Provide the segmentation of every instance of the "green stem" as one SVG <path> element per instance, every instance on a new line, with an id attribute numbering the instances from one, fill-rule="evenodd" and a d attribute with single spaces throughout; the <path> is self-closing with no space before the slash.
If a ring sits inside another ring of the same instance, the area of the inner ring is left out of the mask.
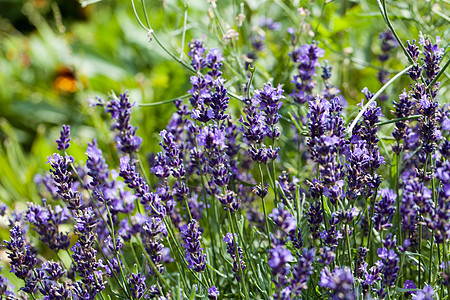
<path id="1" fill-rule="evenodd" d="M 261 196 L 261 198 L 263 209 L 265 219 L 267 236 L 268 236 L 269 248 L 272 248 L 271 241 L 270 233 L 270 229 L 268 220 L 266 208 L 265 204 L 264 197 Z M 264 179 L 261 163 L 258 163 L 261 179 L 261 188 L 263 191 L 264 187 Z"/>
<path id="2" fill-rule="evenodd" d="M 242 268 L 240 257 L 238 250 L 237 236 L 233 225 L 236 225 L 236 229 L 237 228 L 237 224 L 232 224 L 234 223 L 229 209 L 227 209 L 228 219 L 229 217 L 231 231 L 233 236 L 233 240 L 235 244 L 235 255 L 238 262 L 238 265 L 239 273 L 242 279 L 242 284 L 244 292 L 246 299 L 250 299 L 249 296 L 247 288 L 247 282 L 245 277 L 244 279 L 244 274 Z"/>
<path id="3" fill-rule="evenodd" d="M 233 214 L 234 220 L 238 234 L 239 239 L 241 244 L 243 247 L 244 254 L 252 271 L 256 278 L 257 282 L 255 283 L 257 287 L 260 291 L 262 291 L 261 284 L 259 277 L 256 272 L 255 268 L 254 267 L 253 260 L 250 259 L 249 252 L 247 246 L 247 245 L 244 241 L 243 237 L 238 227 L 237 226 L 238 223 L 236 214 Z"/>
<path id="4" fill-rule="evenodd" d="M 414 65 L 410 65 L 403 70 L 397 74 L 392 78 L 382 87 L 378 91 L 364 106 L 360 111 L 349 127 L 348 126 L 347 132 L 350 136 L 352 135 L 352 131 L 358 121 L 362 116 L 364 113 L 377 98 L 383 93 L 385 89 L 398 79 L 400 77 L 409 71 L 413 66 Z"/>
<path id="5" fill-rule="evenodd" d="M 371 237 L 373 229 L 374 223 L 372 220 L 372 219 L 374 215 L 374 210 L 377 194 L 378 189 L 375 189 L 373 197 L 371 202 L 371 206 L 369 220 L 368 220 L 370 225 L 369 226 L 368 238 L 367 243 L 367 248 L 370 250 L 371 250 L 370 245 L 371 247 Z M 370 251 L 370 254 L 371 259 L 371 263 L 373 263 L 373 251 Z"/>
<path id="6" fill-rule="evenodd" d="M 410 116 L 401 118 L 391 119 L 393 120 L 384 121 L 376 123 L 375 122 L 375 126 L 380 126 L 389 124 L 394 123 L 401 121 L 410 120 L 414 120 L 419 118 L 423 115 L 414 115 Z"/>

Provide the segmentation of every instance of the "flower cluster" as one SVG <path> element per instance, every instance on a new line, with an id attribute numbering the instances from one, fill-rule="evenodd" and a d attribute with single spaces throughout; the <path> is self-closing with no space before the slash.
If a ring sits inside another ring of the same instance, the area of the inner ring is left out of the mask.
<path id="1" fill-rule="evenodd" d="M 331 65 L 318 63 L 325 54 L 316 42 L 300 45 L 301 37 L 289 29 L 294 49 L 290 54 L 296 69 L 290 96 L 283 90 L 291 88 L 286 82 L 278 84 L 279 76 L 254 89 L 252 79 L 260 76 L 253 68 L 245 69 L 239 56 L 232 62 L 217 48 L 207 49 L 196 39 L 189 44 L 192 76 L 186 102 L 176 100 L 170 123 L 159 133 L 159 149 L 142 160 L 140 151 L 142 141 L 131 121 L 133 107 L 126 92 L 105 102 L 99 98 L 96 105 L 102 106 L 113 121 L 112 129 L 116 148 L 112 154 L 101 147 L 108 142 L 94 139 L 87 144 L 84 160 L 72 152 L 70 126 L 63 126 L 57 144 L 59 152 L 48 157 L 50 171 L 35 179 L 41 187 L 39 202 L 29 202 L 25 211 L 8 214 L 10 237 L 5 244 L 12 271 L 23 283 L 17 294 L 28 293 L 32 298 L 55 299 L 102 299 L 110 295 L 123 299 L 261 299 L 395 299 L 403 297 L 417 299 L 446 298 L 450 279 L 448 252 L 450 233 L 450 112 L 446 106 L 440 106 L 439 82 L 443 52 L 430 38 L 407 44 L 410 87 L 404 89 L 393 105 L 390 120 L 387 108 L 378 106 L 374 95 L 365 87 L 359 109 L 345 108 L 345 100 L 331 80 Z M 383 53 L 378 57 L 384 64 L 397 43 L 390 30 L 381 34 Z M 0 276 L 0 296 L 14 297 L 6 279 Z M 281 25 L 266 17 L 258 27 L 273 32 Z M 317 69 L 321 65 L 323 82 L 317 95 L 313 95 Z M 234 61 L 238 66 L 235 79 L 227 81 L 225 67 L 233 67 Z M 253 52 L 265 39 L 253 38 Z M 230 96 L 242 100 L 242 107 L 230 103 Z M 305 9 L 298 9 L 303 23 L 309 14 Z M 379 72 L 379 80 L 386 83 L 387 73 Z M 4 215 L 7 208 L 0 206 L 0 215 Z M 217 8 L 211 0 L 214 15 Z"/>

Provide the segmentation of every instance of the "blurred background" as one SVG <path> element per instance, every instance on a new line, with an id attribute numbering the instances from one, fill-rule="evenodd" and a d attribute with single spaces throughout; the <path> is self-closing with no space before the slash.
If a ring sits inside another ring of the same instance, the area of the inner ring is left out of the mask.
<path id="1" fill-rule="evenodd" d="M 115 160 L 109 122 L 101 109 L 89 106 L 89 99 L 129 91 L 132 100 L 140 105 L 165 101 L 185 95 L 189 88 L 189 78 L 192 74 L 179 61 L 188 65 L 188 42 L 195 38 L 201 39 L 208 48 L 219 47 L 227 59 L 224 72 L 231 91 L 243 96 L 242 86 L 247 80 L 246 63 L 256 66 L 254 88 L 261 88 L 264 82 L 282 83 L 288 93 L 293 92 L 291 80 L 295 69 L 289 55 L 293 47 L 316 40 L 326 52 L 321 61 L 333 66 L 331 81 L 341 90 L 352 110 L 348 115 L 355 116 L 356 109 L 352 105 L 361 101 L 363 88 L 367 86 L 374 93 L 383 85 L 378 78 L 379 71 L 385 71 L 388 79 L 408 64 L 399 46 L 392 50 L 390 59 L 384 62 L 378 60 L 383 48 L 379 35 L 387 29 L 375 1 L 299 1 L 275 0 L 265 1 L 185 0 L 145 1 L 149 21 L 164 50 L 139 22 L 135 14 L 146 24 L 141 1 L 135 1 L 136 14 L 130 1 L 120 0 L 0 0 L 0 201 L 12 208 L 23 205 L 28 201 L 40 201 L 33 180 L 34 176 L 47 170 L 46 157 L 56 151 L 56 142 L 62 124 L 70 124 L 72 131 L 71 153 L 77 160 L 85 161 L 86 143 L 96 137 L 109 162 Z M 450 38 L 450 1 L 387 1 L 391 18 L 402 41 L 417 39 L 421 36 L 442 36 L 441 46 L 447 51 Z M 140 154 L 144 155 L 158 150 L 158 134 L 175 110 L 174 104 L 169 103 L 135 108 L 132 122 L 144 140 Z M 392 102 L 410 82 L 405 78 L 387 90 L 384 111 L 386 118 L 391 119 Z M 441 103 L 448 102 L 448 70 L 441 79 Z M 1 224 L 0 241 L 7 237 L 6 225 Z M 231 99 L 234 113 L 239 114 L 238 101 Z M 297 34 L 295 45 L 288 30 L 290 26 Z M 231 41 L 224 35 L 239 34 L 238 38 Z"/>

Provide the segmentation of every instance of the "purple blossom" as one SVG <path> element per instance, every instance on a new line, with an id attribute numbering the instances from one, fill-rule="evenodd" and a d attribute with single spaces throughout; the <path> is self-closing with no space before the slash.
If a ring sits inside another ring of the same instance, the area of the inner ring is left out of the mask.
<path id="1" fill-rule="evenodd" d="M 265 122 L 265 118 L 261 112 L 260 112 L 255 103 L 253 103 L 245 108 L 245 120 L 243 115 L 239 121 L 244 125 L 240 128 L 243 133 L 243 137 L 248 140 L 251 145 L 252 142 L 257 144 L 261 143 L 264 139 L 267 131 L 267 126 Z"/>
<path id="2" fill-rule="evenodd" d="M 422 290 L 418 290 L 415 295 L 413 295 L 412 299 L 415 300 L 432 300 L 434 299 L 433 294 L 434 296 L 434 291 L 432 286 L 430 285 L 426 285 Z"/>
<path id="3" fill-rule="evenodd" d="M 406 289 L 415 289 L 418 287 L 412 282 L 414 281 L 409 280 L 405 280 L 403 288 Z M 414 294 L 415 296 L 416 292 L 405 292 L 405 296 L 408 297 L 409 297 Z"/>
<path id="4" fill-rule="evenodd" d="M 276 240 L 273 242 L 284 244 L 286 237 L 294 234 L 296 230 L 297 223 L 293 216 L 289 212 L 287 209 L 285 209 L 283 204 L 280 204 L 279 208 L 274 208 L 268 216 L 272 219 L 276 226 L 276 230 L 274 238 Z"/>
<path id="5" fill-rule="evenodd" d="M 96 139 L 91 142 L 93 143 L 88 143 L 86 154 L 88 158 L 86 162 L 86 166 L 88 169 L 88 174 L 91 178 L 92 176 L 92 180 L 89 184 L 90 187 L 95 187 L 100 185 L 104 186 L 109 183 L 109 177 L 110 173 L 106 161 L 103 157 L 102 152 L 98 147 Z"/>
<path id="6" fill-rule="evenodd" d="M 155 193 L 151 192 L 149 185 L 145 181 L 141 175 L 136 171 L 136 166 L 130 163 L 129 157 L 121 157 L 120 160 L 120 175 L 124 180 L 125 184 L 130 188 L 134 190 L 134 195 L 140 199 L 140 203 L 144 205 L 151 214 L 157 216 L 166 216 L 166 208 L 162 205 L 160 197 Z"/>
<path id="7" fill-rule="evenodd" d="M 409 54 L 413 60 L 412 62 L 413 66 L 408 73 L 408 74 L 413 81 L 417 81 L 420 79 L 423 67 L 418 64 L 418 59 L 421 52 L 416 44 L 416 40 L 413 40 L 412 44 L 408 39 L 407 43 L 407 47 L 406 49 Z"/>
<path id="8" fill-rule="evenodd" d="M 183 246 L 185 249 L 185 258 L 189 268 L 197 272 L 201 272 L 205 271 L 206 267 L 206 255 L 202 253 L 203 247 L 202 249 L 200 241 L 201 239 L 201 233 L 199 230 L 199 226 L 198 222 L 194 219 L 192 219 L 189 224 L 181 227 L 181 236 L 184 242 Z"/>
<path id="9" fill-rule="evenodd" d="M 7 299 L 12 298 L 10 299 L 15 299 L 14 288 L 15 287 L 10 284 L 9 285 L 9 281 L 5 276 L 1 275 L 0 276 L 0 297 L 4 295 Z M 2 269 L 2 267 L 0 267 L 0 272 Z"/>
<path id="10" fill-rule="evenodd" d="M 25 219 L 33 226 L 34 230 L 38 233 L 41 240 L 53 250 L 57 251 L 67 249 L 70 245 L 70 239 L 68 236 L 68 232 L 64 233 L 59 231 L 59 225 L 66 223 L 70 217 L 69 211 L 65 208 L 63 208 L 58 205 L 54 209 L 46 203 L 44 198 L 44 206 L 37 205 L 32 203 L 28 203 L 28 208 L 25 215 Z"/>
<path id="11" fill-rule="evenodd" d="M 352 300 L 356 299 L 356 295 L 353 287 L 354 281 L 351 270 L 345 267 L 341 269 L 336 267 L 331 273 L 327 266 L 320 274 L 319 286 L 329 289 L 331 293 L 331 299 L 341 299 Z"/>
<path id="12" fill-rule="evenodd" d="M 236 278 L 239 282 L 241 281 L 240 274 L 239 266 L 239 262 L 240 260 L 240 265 L 242 272 L 244 271 L 246 267 L 245 263 L 243 259 L 243 252 L 242 248 L 236 243 L 237 237 L 236 233 L 234 236 L 230 233 L 227 233 L 223 239 L 223 240 L 227 245 L 227 253 L 231 256 L 233 268 L 232 269 Z M 239 255 L 239 258 L 236 256 Z"/>
<path id="13" fill-rule="evenodd" d="M 276 22 L 271 18 L 261 17 L 259 24 L 262 27 L 268 27 L 266 28 L 273 31 L 281 29 L 281 23 L 277 22 Z"/>
<path id="14" fill-rule="evenodd" d="M 132 295 L 135 299 L 140 299 L 143 297 L 146 290 L 146 286 L 145 282 L 146 278 L 143 274 L 139 273 L 135 274 L 136 273 L 131 273 L 128 279 L 128 284 L 129 284 Z"/>
<path id="15" fill-rule="evenodd" d="M 275 88 L 269 83 L 265 84 L 263 89 L 255 91 L 254 97 L 256 102 L 259 103 L 261 111 L 263 111 L 265 116 L 264 120 L 267 127 L 267 132 L 266 136 L 272 139 L 279 137 L 280 133 L 279 129 L 274 125 L 278 123 L 280 117 L 279 110 L 283 104 L 280 100 L 286 98 L 282 95 L 284 91 L 281 85 L 279 85 Z"/>
<path id="16" fill-rule="evenodd" d="M 92 299 L 105 288 L 106 282 L 103 281 L 103 273 L 101 269 L 102 265 L 101 261 L 98 261 L 96 257 L 97 250 L 94 249 L 96 235 L 94 231 L 98 220 L 91 207 L 75 212 L 75 231 L 79 238 L 75 244 L 71 249 L 73 253 L 72 256 L 74 264 L 73 265 L 73 271 L 77 273 L 81 278 L 81 281 L 76 282 L 74 293 L 77 297 L 85 299 L 85 298 Z"/>
<path id="17" fill-rule="evenodd" d="M 8 257 L 10 260 L 11 270 L 17 277 L 21 279 L 25 279 L 29 277 L 37 262 L 36 256 L 33 252 L 31 248 L 27 243 L 20 224 L 16 223 L 10 231 L 10 241 L 4 241 L 6 248 L 9 252 L 8 253 Z"/>
<path id="18" fill-rule="evenodd" d="M 295 63 L 299 63 L 298 68 L 299 75 L 295 75 L 293 81 L 296 87 L 291 95 L 293 97 L 294 101 L 300 104 L 311 101 L 313 99 L 312 90 L 315 86 L 315 83 L 313 82 L 313 78 L 316 74 L 316 69 L 319 65 L 318 60 L 319 57 L 323 57 L 325 52 L 324 50 L 318 47 L 316 41 L 311 44 L 306 44 L 295 50 L 291 53 L 291 57 Z"/>
<path id="19" fill-rule="evenodd" d="M 220 294 L 218 289 L 214 286 L 210 286 L 212 287 L 208 288 L 208 299 L 211 300 L 217 300 L 219 295 Z"/>
<path id="20" fill-rule="evenodd" d="M 321 225 L 323 221 L 323 216 L 320 202 L 310 203 L 310 207 L 307 213 L 308 217 L 308 224 L 313 239 L 318 239 L 320 235 L 319 230 L 320 232 Z"/>
<path id="21" fill-rule="evenodd" d="M 400 208 L 402 219 L 402 225 L 405 230 L 415 231 L 416 225 L 418 221 L 418 212 L 425 216 L 430 214 L 434 205 L 432 201 L 431 193 L 425 185 L 416 179 L 414 180 L 410 180 L 406 183 Z"/>
<path id="22" fill-rule="evenodd" d="M 436 38 L 436 43 L 433 44 L 429 38 L 425 40 L 425 39 L 421 38 L 419 43 L 423 45 L 424 50 L 423 53 L 425 57 L 424 60 L 424 68 L 426 79 L 427 84 L 431 82 L 438 73 L 441 67 L 439 65 L 440 62 L 444 53 L 444 48 L 439 48 L 438 44 L 441 40 L 438 35 Z"/>
<path id="23" fill-rule="evenodd" d="M 67 271 L 63 269 L 59 263 L 52 261 L 47 261 L 43 263 L 42 268 L 46 273 L 49 280 L 58 281 L 66 272 Z"/>
<path id="24" fill-rule="evenodd" d="M 397 197 L 392 190 L 386 189 L 382 189 L 379 193 L 381 196 L 381 200 L 375 203 L 374 214 L 372 220 L 374 223 L 374 228 L 378 231 L 389 228 L 393 225 L 391 222 L 396 209 L 394 205 L 395 205 L 395 201 Z"/>
<path id="25" fill-rule="evenodd" d="M 160 274 L 164 272 L 164 268 L 162 264 L 163 256 L 163 251 L 164 247 L 162 241 L 167 235 L 167 230 L 165 224 L 161 218 L 156 217 L 152 217 L 149 221 L 145 221 L 145 222 L 142 226 L 144 232 L 145 244 L 145 248 L 152 261 L 156 268 L 155 271 L 152 266 L 150 269 L 151 274 L 156 275 L 154 272 L 159 272 Z"/>
<path id="26" fill-rule="evenodd" d="M 50 169 L 51 177 L 54 183 L 57 188 L 57 192 L 58 196 L 62 198 L 67 204 L 69 209 L 74 210 L 81 208 L 81 199 L 80 194 L 72 189 L 73 181 L 72 171 L 69 170 L 70 166 L 74 161 L 73 157 L 67 155 L 63 157 L 60 155 L 55 153 L 53 156 L 49 156 L 47 163 L 50 163 L 52 169 Z"/>
<path id="27" fill-rule="evenodd" d="M 269 250 L 268 263 L 272 273 L 273 277 L 273 281 L 278 288 L 284 287 L 288 284 L 287 277 L 290 272 L 291 267 L 290 264 L 294 259 L 293 255 L 292 255 L 291 251 L 280 245 L 278 245 L 274 248 Z"/>
<path id="28" fill-rule="evenodd" d="M 380 33 L 379 38 L 381 41 L 381 47 L 382 53 L 378 55 L 378 58 L 383 64 L 389 59 L 391 50 L 396 47 L 398 47 L 398 45 L 397 41 L 394 36 L 390 30 L 383 31 L 385 32 Z M 381 70 L 377 73 L 377 76 L 379 80 L 382 84 L 385 84 L 388 80 L 387 75 L 388 77 L 389 73 L 385 71 Z M 387 99 L 387 95 L 386 94 L 382 94 L 379 99 L 383 101 Z"/>
<path id="29" fill-rule="evenodd" d="M 225 210 L 229 210 L 232 214 L 233 213 L 239 209 L 240 200 L 237 195 L 237 194 L 232 191 L 227 190 L 225 194 L 221 194 L 218 198 L 221 204 L 223 205 Z"/>
<path id="30" fill-rule="evenodd" d="M 60 139 L 58 139 L 56 140 L 57 144 L 57 149 L 60 151 L 64 151 L 68 149 L 70 145 L 70 139 L 71 141 L 70 134 L 70 125 L 63 125 L 60 134 Z"/>
<path id="31" fill-rule="evenodd" d="M 302 255 L 299 256 L 297 264 L 294 265 L 292 273 L 293 273 L 292 285 L 292 289 L 295 290 L 297 295 L 300 295 L 301 290 L 306 289 L 309 278 L 313 273 L 313 263 L 315 256 L 315 248 L 308 249 L 304 248 Z"/>
<path id="32" fill-rule="evenodd" d="M 399 98 L 398 102 L 394 101 L 395 114 L 396 118 L 403 118 L 408 117 L 412 114 L 413 110 L 413 103 L 409 94 L 404 90 L 403 91 Z M 394 130 L 392 134 L 396 141 L 395 145 L 393 145 L 392 149 L 397 155 L 401 153 L 404 147 L 401 141 L 405 139 L 407 135 L 408 127 L 408 121 L 404 120 L 405 121 L 400 121 L 396 122 Z"/>
<path id="33" fill-rule="evenodd" d="M 218 151 L 219 150 L 223 150 L 227 147 L 226 142 L 226 136 L 224 131 L 215 124 L 213 125 L 205 126 L 197 137 L 197 141 L 199 146 L 204 146 L 205 148 Z"/>
<path id="34" fill-rule="evenodd" d="M 123 92 L 125 93 L 120 94 L 119 98 L 112 97 L 109 102 L 105 104 L 105 112 L 110 114 L 114 122 L 111 129 L 117 131 L 115 139 L 117 145 L 117 149 L 124 153 L 129 153 L 136 152 L 139 150 L 142 140 L 142 138 L 136 136 L 137 127 L 133 127 L 130 123 L 132 108 L 135 104 L 131 104 L 129 100 L 129 96 L 127 95 L 127 91 Z M 100 104 L 104 103 L 103 99 Z"/>

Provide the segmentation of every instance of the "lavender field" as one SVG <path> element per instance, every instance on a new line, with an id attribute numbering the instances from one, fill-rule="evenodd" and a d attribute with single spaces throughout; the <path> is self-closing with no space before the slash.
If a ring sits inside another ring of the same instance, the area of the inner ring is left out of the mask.
<path id="1" fill-rule="evenodd" d="M 303 1 L 145 0 L 31 0 L 15 1 L 0 0 L 0 88 L 0 299 L 162 299 L 450 299 L 450 125 L 449 86 L 450 2 L 446 0 Z"/>

